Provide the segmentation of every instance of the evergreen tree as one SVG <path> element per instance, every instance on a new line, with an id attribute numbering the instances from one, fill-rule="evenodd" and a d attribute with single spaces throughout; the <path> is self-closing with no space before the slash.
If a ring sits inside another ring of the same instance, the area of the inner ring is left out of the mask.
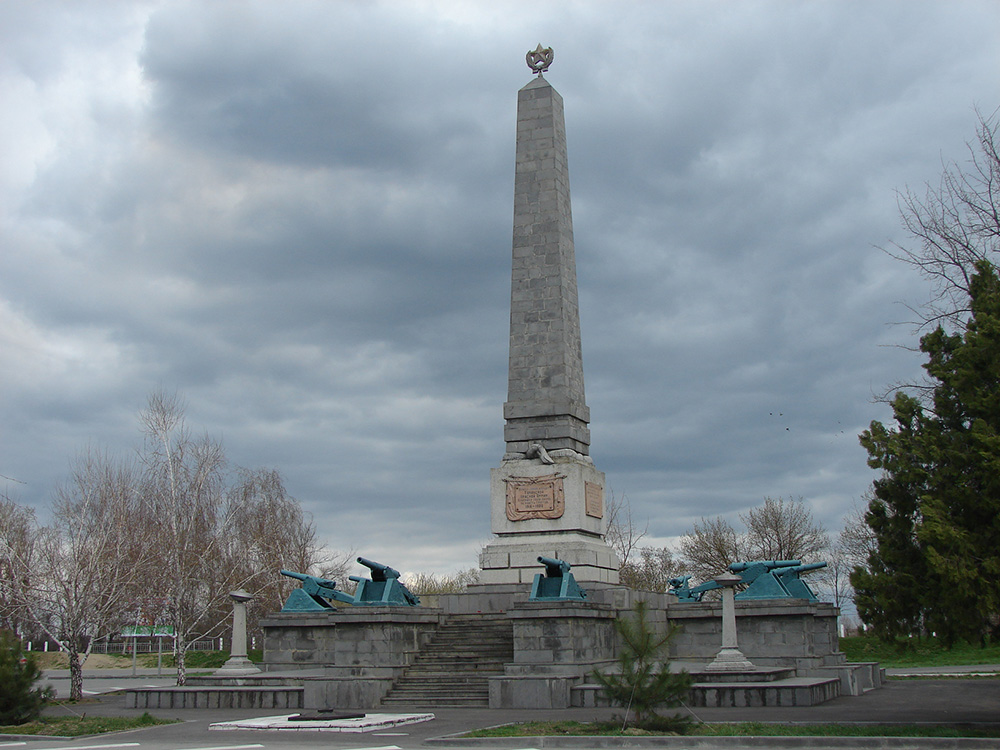
<path id="1" fill-rule="evenodd" d="M 635 712 L 637 723 L 648 722 L 656 716 L 655 709 L 663 705 L 676 706 L 686 699 L 692 683 L 690 675 L 686 672 L 674 673 L 670 671 L 667 659 L 662 657 L 673 636 L 672 632 L 657 634 L 647 622 L 647 609 L 644 601 L 638 601 L 635 608 L 635 616 L 631 618 L 620 617 L 615 620 L 615 627 L 621 639 L 621 647 L 618 672 L 602 673 L 596 670 L 593 675 L 613 703 L 626 708 L 626 723 L 629 710 Z M 685 717 L 672 717 L 673 730 L 681 731 L 689 721 Z"/>
<path id="2" fill-rule="evenodd" d="M 869 558 L 869 570 L 857 569 L 852 577 L 860 616 L 882 635 L 891 637 L 926 630 L 935 632 L 947 642 L 959 639 L 984 641 L 1000 612 L 1000 363 L 1000 280 L 993 265 L 979 260 L 970 285 L 971 314 L 961 334 L 947 334 L 941 327 L 921 338 L 921 349 L 929 358 L 924 366 L 933 383 L 933 399 L 926 407 L 910 395 L 899 393 L 893 402 L 895 430 L 874 422 L 861 436 L 861 443 L 869 452 L 869 465 L 884 472 L 873 484 L 874 495 L 866 519 L 876 535 L 879 549 Z"/>
<path id="3" fill-rule="evenodd" d="M 1 630 L 0 635 L 0 725 L 11 725 L 22 724 L 37 718 L 44 702 L 52 692 L 50 688 L 35 688 L 34 683 L 42 676 L 32 654 L 25 654 L 18 639 L 9 630 Z"/>

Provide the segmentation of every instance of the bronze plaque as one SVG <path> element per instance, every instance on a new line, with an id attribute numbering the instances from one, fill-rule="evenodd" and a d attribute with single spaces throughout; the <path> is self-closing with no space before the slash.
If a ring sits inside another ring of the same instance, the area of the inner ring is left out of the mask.
<path id="1" fill-rule="evenodd" d="M 599 485 L 585 481 L 585 509 L 586 515 L 597 518 L 603 518 L 603 488 Z"/>
<path id="2" fill-rule="evenodd" d="M 506 513 L 510 522 L 530 519 L 557 519 L 563 515 L 565 505 L 563 483 L 564 475 L 552 475 L 540 477 L 510 477 L 505 480 L 507 484 L 506 495 Z"/>

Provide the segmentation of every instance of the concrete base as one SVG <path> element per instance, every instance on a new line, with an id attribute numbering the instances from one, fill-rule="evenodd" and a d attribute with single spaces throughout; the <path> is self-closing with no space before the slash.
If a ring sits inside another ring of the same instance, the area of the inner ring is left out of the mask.
<path id="1" fill-rule="evenodd" d="M 618 583 L 619 562 L 615 553 L 604 540 L 608 521 L 604 510 L 604 474 L 595 468 L 591 459 L 573 451 L 553 451 L 553 464 L 542 463 L 540 459 L 506 458 L 500 467 L 491 470 L 491 529 L 498 537 L 487 545 L 480 557 L 481 581 L 485 584 L 529 584 L 540 571 L 538 556 L 554 557 L 569 563 L 577 582 Z M 551 482 L 558 490 L 538 491 L 538 497 L 521 507 L 512 497 L 519 497 L 517 488 L 533 482 Z M 553 501 L 559 510 L 544 510 Z M 537 505 L 537 515 L 526 508 Z M 557 517 L 535 517 L 549 513 Z"/>
<path id="2" fill-rule="evenodd" d="M 713 661 L 704 667 L 706 671 L 719 672 L 740 672 L 754 669 L 754 666 L 738 648 L 728 647 L 724 647 L 719 652 Z"/>
<path id="3" fill-rule="evenodd" d="M 252 675 L 261 673 L 261 670 L 245 656 L 233 656 L 220 668 L 212 674 L 217 677 L 236 677 Z"/>
<path id="4" fill-rule="evenodd" d="M 210 724 L 209 729 L 219 731 L 249 730 L 253 731 L 314 732 L 358 733 L 368 732 L 430 721 L 436 717 L 433 713 L 409 714 L 371 713 L 360 718 L 300 721 L 292 719 L 296 714 L 229 721 Z"/>
<path id="5" fill-rule="evenodd" d="M 486 545 L 480 557 L 481 570 L 480 579 L 484 584 L 517 584 L 530 586 L 535 575 L 544 571 L 538 562 L 538 556 L 552 557 L 570 563 L 573 577 L 585 588 L 588 583 L 596 582 L 610 584 L 618 584 L 618 564 L 616 554 L 603 540 L 577 532 L 554 532 L 521 535 L 497 538 Z"/>

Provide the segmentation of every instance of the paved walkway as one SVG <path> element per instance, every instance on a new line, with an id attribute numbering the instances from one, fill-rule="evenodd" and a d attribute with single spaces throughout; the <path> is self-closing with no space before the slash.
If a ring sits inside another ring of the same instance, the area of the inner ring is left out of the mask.
<path id="1" fill-rule="evenodd" d="M 692 713 L 702 721 L 747 721 L 811 723 L 821 722 L 991 724 L 1000 726 L 1000 676 L 993 678 L 959 679 L 928 677 L 924 679 L 890 680 L 885 687 L 858 697 L 842 697 L 814 707 L 712 708 L 693 709 Z M 533 719 L 573 719 L 586 721 L 597 718 L 608 718 L 616 711 L 611 709 L 524 710 L 445 709 L 433 711 L 439 719 L 414 732 L 425 733 L 429 737 L 481 727 Z M 154 710 L 155 715 L 205 722 L 282 713 L 274 710 L 187 710 Z M 125 708 L 123 695 L 102 696 L 84 709 L 90 715 L 136 715 L 138 710 Z M 955 674 L 1000 673 L 999 665 L 974 665 L 954 668 Z M 106 674 L 85 678 L 84 688 L 88 688 L 87 679 L 122 678 L 121 672 L 131 670 L 101 670 Z M 64 669 L 45 673 L 54 678 Z M 58 713 L 63 709 L 51 707 L 47 712 Z"/>

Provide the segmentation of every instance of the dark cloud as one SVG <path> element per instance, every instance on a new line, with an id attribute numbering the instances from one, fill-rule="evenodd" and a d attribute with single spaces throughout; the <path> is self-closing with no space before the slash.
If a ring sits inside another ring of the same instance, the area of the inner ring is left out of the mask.
<path id="1" fill-rule="evenodd" d="M 888 414 L 871 396 L 918 370 L 919 358 L 891 345 L 913 341 L 908 328 L 887 326 L 927 293 L 920 280 L 873 247 L 901 240 L 894 190 L 936 178 L 943 159 L 961 159 L 974 126 L 973 104 L 992 112 L 998 62 L 993 37 L 1000 12 L 990 3 L 687 4 L 267 3 L 13 3 L 0 5 L 0 83 L 4 98 L 0 299 L 3 474 L 25 482 L 7 490 L 39 506 L 89 440 L 124 452 L 140 439 L 134 417 L 149 392 L 163 386 L 186 396 L 190 423 L 223 439 L 235 464 L 277 466 L 331 543 L 406 567 L 443 572 L 471 564 L 488 533 L 488 471 L 502 456 L 516 91 L 529 80 L 523 53 L 540 41 L 557 49 L 550 79 L 566 102 L 587 386 L 596 462 L 658 540 L 680 534 L 701 516 L 739 514 L 765 496 L 803 496 L 832 528 L 871 479 L 855 436 L 871 420 Z"/>

